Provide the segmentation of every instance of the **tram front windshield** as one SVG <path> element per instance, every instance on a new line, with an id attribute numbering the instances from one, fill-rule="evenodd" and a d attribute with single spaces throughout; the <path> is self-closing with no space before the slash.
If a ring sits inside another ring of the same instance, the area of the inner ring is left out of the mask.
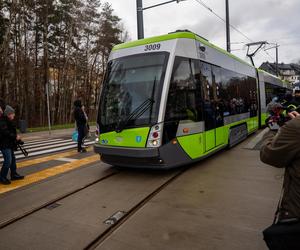
<path id="1" fill-rule="evenodd" d="M 121 122 L 126 128 L 133 127 L 147 126 L 156 123 L 158 115 L 162 89 L 168 56 L 168 53 L 160 52 L 147 54 L 136 55 L 115 59 L 109 62 L 106 76 L 103 87 L 100 104 L 100 111 L 98 117 L 98 121 L 101 133 L 116 130 Z M 143 110 L 143 103 L 148 102 L 152 104 L 147 106 L 147 108 Z M 128 120 L 139 108 L 140 110 L 139 114 Z"/>

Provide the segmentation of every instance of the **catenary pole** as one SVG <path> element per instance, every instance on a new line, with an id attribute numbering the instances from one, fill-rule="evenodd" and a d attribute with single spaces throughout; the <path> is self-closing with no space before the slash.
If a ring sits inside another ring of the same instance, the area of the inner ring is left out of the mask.
<path id="1" fill-rule="evenodd" d="M 138 39 L 143 39 L 144 37 L 144 32 L 143 15 L 143 4 L 142 0 L 136 0 L 137 10 L 137 27 Z"/>
<path id="2" fill-rule="evenodd" d="M 226 36 L 227 50 L 230 54 L 231 51 L 231 47 L 230 34 L 230 26 L 229 11 L 229 0 L 225 0 L 226 2 L 225 1 L 226 7 Z"/>
<path id="3" fill-rule="evenodd" d="M 276 75 L 279 76 L 278 63 L 278 47 L 279 47 L 277 43 L 276 46 Z"/>
<path id="4" fill-rule="evenodd" d="M 171 0 L 157 4 L 143 8 L 143 4 L 142 0 L 136 0 L 137 16 L 137 27 L 138 39 L 143 39 L 144 37 L 144 26 L 143 15 L 143 11 L 146 10 L 150 9 L 164 5 L 174 2 L 180 3 L 178 2 L 186 1 L 184 0 Z"/>

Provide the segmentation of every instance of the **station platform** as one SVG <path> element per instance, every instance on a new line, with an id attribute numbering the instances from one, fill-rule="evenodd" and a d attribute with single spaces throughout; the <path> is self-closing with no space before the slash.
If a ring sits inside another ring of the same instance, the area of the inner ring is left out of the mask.
<path id="1" fill-rule="evenodd" d="M 96 159 L 91 162 L 80 161 L 82 166 L 64 173 L 60 172 L 57 176 L 53 175 L 40 181 L 0 194 L 0 249 L 59 249 L 148 250 L 156 249 L 167 250 L 267 250 L 262 237 L 262 230 L 271 224 L 280 194 L 283 178 L 283 170 L 264 165 L 259 159 L 259 146 L 261 142 L 262 133 L 261 130 L 230 150 L 224 150 L 200 162 L 184 168 L 169 171 L 137 170 L 117 168 L 105 164 Z M 112 216 L 119 213 L 119 217 L 114 222 Z M 94 157 L 91 151 L 86 157 Z M 26 169 L 34 168 L 36 163 Z"/>

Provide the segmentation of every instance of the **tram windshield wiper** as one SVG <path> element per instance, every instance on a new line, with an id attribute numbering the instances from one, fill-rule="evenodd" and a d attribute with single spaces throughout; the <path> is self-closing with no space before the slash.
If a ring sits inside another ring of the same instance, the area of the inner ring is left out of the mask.
<path id="1" fill-rule="evenodd" d="M 141 116 L 150 108 L 150 120 L 151 118 L 151 117 L 154 101 L 155 103 L 154 98 L 156 83 L 157 81 L 155 76 L 153 83 L 151 98 L 149 98 L 146 100 L 133 111 L 124 121 L 120 121 L 117 126 L 115 131 L 118 133 L 120 133 L 127 125 L 130 121 L 138 119 Z M 149 124 L 151 121 L 149 120 Z"/>
<path id="2" fill-rule="evenodd" d="M 116 128 L 116 132 L 118 133 L 122 132 L 127 125 L 130 121 L 135 120 L 145 113 L 149 108 L 151 108 L 154 102 L 154 100 L 150 98 L 145 101 L 132 112 L 124 121 L 120 121 L 117 126 Z"/>
<path id="3" fill-rule="evenodd" d="M 152 107 L 152 106 L 155 101 L 151 98 L 149 98 L 146 100 L 139 106 L 130 114 L 129 115 L 124 121 L 120 121 L 117 126 L 115 131 L 118 133 L 122 132 L 127 125 L 130 121 L 135 120 L 145 113 L 148 109 Z"/>

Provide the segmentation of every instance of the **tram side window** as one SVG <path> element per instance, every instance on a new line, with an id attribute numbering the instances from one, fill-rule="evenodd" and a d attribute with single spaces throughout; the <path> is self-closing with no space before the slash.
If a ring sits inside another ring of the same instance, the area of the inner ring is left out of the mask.
<path id="1" fill-rule="evenodd" d="M 254 117 L 258 115 L 258 101 L 257 84 L 256 79 L 248 76 L 247 82 L 249 87 L 250 92 L 249 90 L 250 106 L 250 117 Z"/>
<path id="2" fill-rule="evenodd" d="M 220 86 L 220 98 L 223 102 L 223 113 L 224 117 L 234 115 L 250 112 L 251 108 L 251 103 L 253 103 L 256 97 L 256 88 L 255 79 L 226 69 L 222 69 L 222 80 Z M 254 84 L 252 83 L 254 79 Z M 254 95 L 254 100 L 252 99 Z M 254 104 L 253 107 L 254 110 Z"/>
<path id="3" fill-rule="evenodd" d="M 226 116 L 234 115 L 242 113 L 241 107 L 242 108 L 244 104 L 243 98 L 242 100 L 239 95 L 239 91 L 240 79 L 238 74 L 229 70 L 225 69 L 222 69 L 222 83 L 220 93 L 220 95 L 224 102 L 224 110 L 223 114 L 226 118 Z"/>
<path id="4" fill-rule="evenodd" d="M 202 120 L 201 100 L 201 96 L 200 85 L 196 80 L 199 74 L 196 60 L 185 58 L 180 57 L 176 57 L 172 74 L 167 104 L 166 111 L 166 121 L 174 121 L 187 120 L 196 122 Z"/>
<path id="5" fill-rule="evenodd" d="M 235 101 L 236 112 L 237 114 L 248 113 L 250 110 L 251 97 L 250 97 L 252 94 L 250 86 L 248 81 L 248 77 L 244 75 L 236 73 L 235 75 L 236 83 L 236 103 Z"/>
<path id="6" fill-rule="evenodd" d="M 266 105 L 268 105 L 272 101 L 274 97 L 277 97 L 279 102 L 285 99 L 285 94 L 286 90 L 283 88 L 279 86 L 273 85 L 275 84 L 267 83 L 266 81 L 265 85 L 266 97 Z"/>

